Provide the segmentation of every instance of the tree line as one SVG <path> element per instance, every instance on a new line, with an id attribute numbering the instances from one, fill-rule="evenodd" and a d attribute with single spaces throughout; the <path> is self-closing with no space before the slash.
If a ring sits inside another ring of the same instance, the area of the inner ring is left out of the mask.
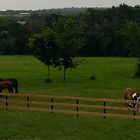
<path id="1" fill-rule="evenodd" d="M 42 15 L 35 13 L 31 14 L 28 18 L 17 22 L 17 19 L 7 19 L 3 17 L 0 18 L 0 54 L 6 55 L 4 54 L 12 55 L 16 54 L 23 55 L 34 54 L 29 47 L 29 38 L 36 34 L 41 34 L 45 31 L 51 32 L 49 29 L 53 29 L 53 31 L 61 31 L 62 26 L 54 26 L 54 23 L 58 23 L 61 19 L 71 19 L 82 29 L 82 33 L 77 35 L 80 40 L 81 46 L 77 51 L 77 55 L 80 56 L 92 57 L 93 56 L 126 56 L 124 57 L 131 56 L 138 57 L 140 53 L 140 6 L 138 5 L 133 7 L 125 4 L 122 4 L 117 7 L 113 6 L 110 8 L 100 9 L 92 8 L 88 8 L 85 12 L 81 12 L 77 14 L 69 14 L 67 15 L 59 13 L 54 13 Z M 67 44 L 68 38 L 73 38 L 72 42 L 75 37 L 68 33 L 72 33 L 67 31 L 73 28 L 72 22 L 70 26 L 66 26 L 66 30 L 62 30 L 64 33 L 67 32 L 65 37 L 63 33 L 63 42 Z M 67 45 L 69 50 L 73 48 L 73 43 Z M 65 22 L 63 26 L 67 24 Z"/>

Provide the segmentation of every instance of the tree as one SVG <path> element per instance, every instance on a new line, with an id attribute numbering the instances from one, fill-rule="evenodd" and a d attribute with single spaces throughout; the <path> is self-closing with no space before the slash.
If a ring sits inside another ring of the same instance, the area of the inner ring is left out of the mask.
<path id="1" fill-rule="evenodd" d="M 129 54 L 131 56 L 136 56 L 136 57 L 140 55 L 140 23 L 138 23 L 130 21 L 126 21 L 126 23 L 122 29 L 121 28 L 119 32 L 118 32 L 122 37 L 124 41 L 124 48 L 125 52 Z"/>
<path id="2" fill-rule="evenodd" d="M 48 79 L 46 80 L 50 80 L 50 66 L 57 67 L 61 68 L 61 66 L 64 67 L 64 81 L 65 79 L 66 73 L 66 69 L 69 68 L 74 68 L 82 61 L 74 61 L 73 58 L 75 58 L 77 55 L 77 51 L 79 50 L 82 43 L 79 37 L 79 36 L 82 32 L 82 30 L 76 23 L 73 19 L 69 18 L 60 18 L 58 21 L 54 22 L 52 30 L 51 28 L 47 28 L 39 34 L 33 34 L 31 38 L 29 40 L 29 46 L 32 52 L 35 57 L 46 65 L 48 66 Z"/>
<path id="3" fill-rule="evenodd" d="M 51 81 L 50 76 L 50 65 L 51 67 L 54 63 L 54 62 L 58 60 L 58 49 L 59 51 L 58 38 L 57 33 L 55 33 L 52 29 L 48 28 L 46 29 L 39 34 L 33 34 L 31 38 L 29 40 L 29 47 L 35 57 L 46 65 L 48 66 L 48 79 L 47 77 L 46 81 Z"/>
<path id="4" fill-rule="evenodd" d="M 0 54 L 9 55 L 15 54 L 14 53 L 14 46 L 13 43 L 14 45 L 14 41 L 10 36 L 10 35 L 8 31 L 1 31 L 0 34 Z"/>
<path id="5" fill-rule="evenodd" d="M 15 54 L 24 55 L 22 54 L 26 55 L 24 54 L 29 54 L 29 50 L 27 44 L 28 44 L 28 40 L 29 36 L 30 35 L 28 30 L 27 29 L 25 24 L 21 24 L 14 21 L 12 21 L 11 20 L 10 25 L 8 28 L 9 33 L 11 37 L 11 38 L 13 41 L 14 50 L 13 50 Z"/>
<path id="6" fill-rule="evenodd" d="M 78 52 L 82 45 L 82 40 L 81 42 L 80 35 L 82 34 L 82 30 L 80 26 L 76 23 L 76 21 L 69 17 L 65 18 L 60 18 L 55 22 L 54 22 L 53 26 L 53 30 L 58 33 L 59 39 L 59 44 L 60 48 L 59 55 L 59 66 L 61 66 L 62 65 L 64 69 L 64 81 L 66 78 L 66 69 L 69 68 L 74 68 L 82 61 L 76 61 L 74 62 L 73 58 L 75 58 L 77 56 Z"/>
<path id="7" fill-rule="evenodd" d="M 44 22 L 40 20 L 36 19 L 38 20 L 33 19 L 31 20 L 29 20 L 26 25 L 27 28 L 31 34 L 40 33 L 44 27 Z"/>
<path id="8" fill-rule="evenodd" d="M 45 21 L 45 26 L 51 28 L 52 28 L 53 24 L 53 22 L 58 20 L 60 18 L 64 18 L 65 16 L 66 15 L 58 14 L 52 13 L 54 14 L 46 14 L 45 16 L 44 23 Z"/>

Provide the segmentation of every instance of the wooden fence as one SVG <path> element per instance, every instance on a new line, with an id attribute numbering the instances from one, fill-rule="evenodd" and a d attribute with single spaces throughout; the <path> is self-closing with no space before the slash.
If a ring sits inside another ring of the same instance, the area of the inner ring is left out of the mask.
<path id="1" fill-rule="evenodd" d="M 140 104 L 138 101 L 128 100 L 112 99 L 100 98 L 96 98 L 76 97 L 61 96 L 49 95 L 44 95 L 24 94 L 14 94 L 4 93 L 0 93 L 0 108 L 3 109 L 13 109 L 24 110 L 33 111 L 48 112 L 55 113 L 74 114 L 78 116 L 81 115 L 101 116 L 105 118 L 110 117 L 127 118 L 140 119 L 140 108 L 128 108 L 125 103 L 129 103 L 131 102 L 135 103 Z"/>

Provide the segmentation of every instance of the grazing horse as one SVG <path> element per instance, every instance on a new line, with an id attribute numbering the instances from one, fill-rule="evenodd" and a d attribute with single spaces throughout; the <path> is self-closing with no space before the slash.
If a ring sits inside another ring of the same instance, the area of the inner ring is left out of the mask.
<path id="1" fill-rule="evenodd" d="M 124 96 L 125 100 L 131 100 L 131 98 L 134 92 L 132 88 L 126 88 L 124 92 Z"/>
<path id="2" fill-rule="evenodd" d="M 13 83 L 9 81 L 3 81 L 1 82 L 0 83 L 0 92 L 2 92 L 2 90 L 7 88 L 9 92 L 9 93 L 13 93 Z"/>
<path id="3" fill-rule="evenodd" d="M 125 100 L 140 100 L 140 94 L 136 93 L 135 94 L 132 88 L 126 88 L 124 92 L 124 96 Z M 131 107 L 135 107 L 133 108 L 137 107 L 137 104 L 135 103 L 129 103 L 128 106 Z"/>
<path id="4" fill-rule="evenodd" d="M 131 100 L 134 100 L 139 101 L 140 99 L 140 94 L 136 93 L 133 93 L 132 96 Z M 133 108 L 137 107 L 137 104 L 135 103 L 129 103 L 130 108 L 131 107 L 135 107 Z"/>
<path id="5" fill-rule="evenodd" d="M 13 86 L 15 90 L 15 93 L 18 93 L 18 80 L 14 78 L 10 78 L 6 79 L 0 78 L 0 82 L 4 81 L 8 81 L 12 82 Z"/>

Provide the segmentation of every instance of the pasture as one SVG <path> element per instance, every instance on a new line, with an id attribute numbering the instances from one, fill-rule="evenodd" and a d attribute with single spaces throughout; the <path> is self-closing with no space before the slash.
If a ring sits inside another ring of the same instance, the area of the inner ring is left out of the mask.
<path id="1" fill-rule="evenodd" d="M 45 79 L 47 78 L 47 66 L 46 66 L 32 56 L 0 56 L 1 61 L 0 62 L 1 70 L 0 68 L 1 78 L 8 78 L 13 77 L 18 79 L 19 83 L 19 93 L 26 94 L 58 95 L 65 96 L 91 97 L 98 98 L 106 98 L 123 99 L 123 92 L 126 87 L 132 87 L 135 91 L 140 93 L 139 84 L 140 79 L 132 79 L 135 71 L 137 60 L 136 58 L 106 57 L 84 58 L 75 58 L 79 60 L 84 59 L 84 60 L 77 68 L 72 70 L 72 71 L 68 69 L 66 75 L 66 81 L 63 81 L 63 71 L 58 71 L 58 68 L 51 68 L 51 75 L 52 83 L 45 83 Z M 87 140 L 85 139 L 94 140 L 107 140 L 105 139 L 112 140 L 123 140 L 125 139 L 130 140 L 135 139 L 139 139 L 139 120 L 134 121 L 130 119 L 107 118 L 105 119 L 101 117 L 81 116 L 56 114 L 25 111 L 1 110 L 0 125 L 1 123 L 0 132 L 0 139 L 26 139 L 65 140 Z M 90 77 L 94 75 L 97 80 L 91 80 Z M 7 90 L 2 91 L 7 93 Z"/>

